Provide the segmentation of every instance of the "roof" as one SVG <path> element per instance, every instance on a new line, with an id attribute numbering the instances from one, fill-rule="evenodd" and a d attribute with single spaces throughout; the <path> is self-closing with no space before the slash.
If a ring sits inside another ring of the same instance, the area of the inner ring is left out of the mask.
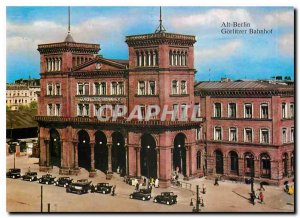
<path id="1" fill-rule="evenodd" d="M 129 65 L 129 60 L 121 59 L 106 59 L 109 60 L 125 65 Z"/>
<path id="2" fill-rule="evenodd" d="M 256 80 L 250 81 L 252 80 L 247 81 L 243 80 L 237 80 L 235 81 L 216 81 L 200 82 L 195 85 L 195 89 L 200 90 L 198 91 L 205 90 L 215 90 L 213 89 L 222 90 L 237 90 L 244 89 L 242 90 L 250 89 L 248 90 L 258 89 L 262 90 L 285 89 L 287 88 L 290 89 L 295 87 L 282 84 L 276 84 L 265 81 Z"/>
<path id="3" fill-rule="evenodd" d="M 6 114 L 6 128 L 9 129 L 16 129 L 31 128 L 38 127 L 38 123 L 33 119 L 36 114 L 36 111 L 31 110 L 27 111 L 7 111 Z"/>
<path id="4" fill-rule="evenodd" d="M 73 38 L 70 33 L 68 33 L 64 41 L 65 42 L 75 42 Z"/>

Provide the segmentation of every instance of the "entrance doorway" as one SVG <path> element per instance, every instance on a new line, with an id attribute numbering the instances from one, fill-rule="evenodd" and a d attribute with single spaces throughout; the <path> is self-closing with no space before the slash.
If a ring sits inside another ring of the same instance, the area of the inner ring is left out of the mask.
<path id="1" fill-rule="evenodd" d="M 141 175 L 146 177 L 149 178 L 157 178 L 157 157 L 156 144 L 155 140 L 152 135 L 148 134 L 144 134 L 141 138 L 141 149 L 140 156 L 141 154 L 140 161 L 141 171 Z"/>
<path id="2" fill-rule="evenodd" d="M 50 132 L 50 140 L 49 144 L 50 156 L 50 162 L 49 162 L 51 166 L 54 166 L 61 167 L 61 147 L 60 136 L 57 130 L 55 129 L 51 129 Z"/>
<path id="3" fill-rule="evenodd" d="M 85 168 L 88 170 L 90 170 L 91 166 L 91 154 L 90 143 L 90 139 L 89 134 L 84 130 L 82 130 L 78 132 L 78 166 L 84 168 Z"/>
<path id="4" fill-rule="evenodd" d="M 173 155 L 173 169 L 177 171 L 178 169 L 178 172 L 184 174 L 182 175 L 186 176 L 186 151 L 185 142 L 186 136 L 182 133 L 178 133 L 180 134 L 177 134 L 174 140 Z"/>
<path id="5" fill-rule="evenodd" d="M 117 172 L 118 167 L 120 171 L 125 172 L 126 172 L 126 156 L 125 141 L 123 135 L 119 132 L 114 132 L 112 135 L 112 170 L 113 172 Z"/>
<path id="6" fill-rule="evenodd" d="M 95 164 L 95 168 L 100 170 L 105 173 L 107 172 L 108 168 L 108 155 L 107 140 L 106 135 L 101 131 L 97 131 L 95 134 L 95 143 L 94 152 Z"/>

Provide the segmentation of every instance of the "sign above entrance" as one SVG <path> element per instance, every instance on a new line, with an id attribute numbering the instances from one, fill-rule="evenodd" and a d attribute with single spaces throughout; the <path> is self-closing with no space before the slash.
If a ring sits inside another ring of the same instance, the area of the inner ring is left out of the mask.
<path id="1" fill-rule="evenodd" d="M 105 97 L 80 97 L 78 100 L 81 102 L 121 102 L 121 98 Z"/>

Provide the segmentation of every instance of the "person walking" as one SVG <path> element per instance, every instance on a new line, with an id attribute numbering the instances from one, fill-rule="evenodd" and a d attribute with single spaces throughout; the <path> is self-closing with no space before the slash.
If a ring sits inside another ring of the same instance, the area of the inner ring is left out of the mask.
<path id="1" fill-rule="evenodd" d="M 155 188 L 158 188 L 159 186 L 159 182 L 158 178 L 156 178 L 155 183 Z"/>
<path id="2" fill-rule="evenodd" d="M 263 191 L 261 190 L 265 191 L 265 189 L 263 185 L 263 182 L 260 182 L 260 191 Z"/>
<path id="3" fill-rule="evenodd" d="M 215 186 L 219 186 L 218 179 L 218 177 L 215 178 L 215 183 L 214 184 Z"/>
<path id="4" fill-rule="evenodd" d="M 206 187 L 204 183 L 202 186 L 202 193 L 205 194 L 206 194 Z"/>
<path id="5" fill-rule="evenodd" d="M 110 195 L 115 196 L 116 185 L 114 185 L 112 190 L 112 194 Z"/>
<path id="6" fill-rule="evenodd" d="M 136 191 L 139 191 L 139 182 L 137 182 L 135 188 Z"/>
<path id="7" fill-rule="evenodd" d="M 264 202 L 264 196 L 262 191 L 260 191 L 259 198 L 261 204 L 265 203 Z"/>

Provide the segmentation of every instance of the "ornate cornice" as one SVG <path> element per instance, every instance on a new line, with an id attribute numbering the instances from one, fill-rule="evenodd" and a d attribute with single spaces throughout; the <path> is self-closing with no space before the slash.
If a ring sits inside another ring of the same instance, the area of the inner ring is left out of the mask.
<path id="1" fill-rule="evenodd" d="M 59 42 L 61 43 L 56 43 L 42 44 L 38 45 L 38 49 L 37 49 L 40 53 L 41 54 L 50 53 L 71 52 L 90 53 L 96 54 L 98 53 L 100 49 L 100 45 L 98 44 L 83 43 L 69 42 Z"/>
<path id="2" fill-rule="evenodd" d="M 127 77 L 128 75 L 128 71 L 126 70 L 96 70 L 92 71 L 77 71 L 71 72 L 70 71 L 69 76 L 77 78 L 88 77 L 97 77 L 101 76 L 108 77 Z"/>

